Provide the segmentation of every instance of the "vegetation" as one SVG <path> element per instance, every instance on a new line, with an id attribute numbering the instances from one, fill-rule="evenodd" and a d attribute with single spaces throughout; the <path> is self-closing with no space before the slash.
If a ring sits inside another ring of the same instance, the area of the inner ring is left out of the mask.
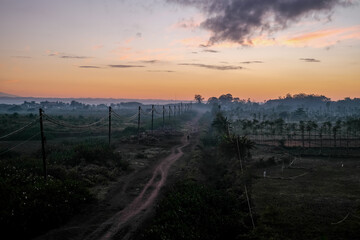
<path id="1" fill-rule="evenodd" d="M 360 118 L 359 99 L 350 99 L 334 102 L 323 96 L 299 94 L 259 103 L 239 99 L 227 94 L 211 98 L 204 105 L 202 96 L 197 94 L 195 98 L 198 104 L 193 104 L 202 111 L 207 110 L 199 121 L 200 131 L 199 141 L 190 139 L 192 146 L 187 149 L 190 153 L 180 167 L 180 176 L 175 183 L 166 188 L 163 198 L 157 206 L 154 218 L 149 221 L 137 237 L 141 239 L 357 239 L 359 235 L 360 197 L 358 179 L 360 135 Z M 41 153 L 39 149 L 39 135 L 26 143 L 26 147 L 7 151 L 13 144 L 24 141 L 39 132 L 38 121 L 26 130 L 2 140 L 0 159 L 0 224 L 6 234 L 16 232 L 15 237 L 35 236 L 49 229 L 61 225 L 95 199 L 92 188 L 109 183 L 129 169 L 128 156 L 119 150 L 118 146 L 131 143 L 142 144 L 142 150 L 132 153 L 134 158 L 146 160 L 145 148 L 157 145 L 156 134 L 166 134 L 193 117 L 194 112 L 180 113 L 180 108 L 162 114 L 162 109 L 157 107 L 154 113 L 155 117 L 151 122 L 151 107 L 142 105 L 142 120 L 139 129 L 137 123 L 137 103 L 112 105 L 123 113 L 120 118 L 113 115 L 112 130 L 112 146 L 108 142 L 108 119 L 85 130 L 73 131 L 69 126 L 57 127 L 55 123 L 69 122 L 74 125 L 85 125 L 97 121 L 109 111 L 106 105 L 93 106 L 74 102 L 67 104 L 42 103 L 53 122 L 45 120 L 46 152 L 48 167 L 48 181 L 43 180 Z M 37 114 L 23 110 L 25 106 L 39 106 L 35 103 L 6 107 L 7 114 L 0 115 L 0 131 L 9 133 L 37 119 Z M 88 113 L 94 110 L 94 116 Z"/>

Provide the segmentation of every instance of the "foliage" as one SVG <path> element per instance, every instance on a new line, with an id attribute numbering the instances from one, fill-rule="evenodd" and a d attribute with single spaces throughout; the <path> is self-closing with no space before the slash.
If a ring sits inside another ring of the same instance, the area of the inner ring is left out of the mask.
<path id="1" fill-rule="evenodd" d="M 185 181 L 177 184 L 172 188 L 158 206 L 156 210 L 156 214 L 154 219 L 141 238 L 146 239 L 210 239 L 239 239 L 250 231 L 249 219 L 247 213 L 247 207 L 243 200 L 228 192 L 216 190 L 191 181 Z"/>
<path id="2" fill-rule="evenodd" d="M 204 99 L 201 95 L 197 94 L 196 94 L 194 98 L 196 102 L 196 103 L 201 104 Z"/>
<path id="3" fill-rule="evenodd" d="M 224 115 L 222 112 L 218 112 L 215 117 L 215 118 L 212 123 L 212 127 L 216 129 L 220 136 L 227 134 L 228 136 L 229 132 L 229 128 L 230 122 Z"/>
<path id="4" fill-rule="evenodd" d="M 108 144 L 102 141 L 85 141 L 74 145 L 70 144 L 71 145 L 53 146 L 49 146 L 47 149 L 47 157 L 50 163 L 54 164 L 58 164 L 72 166 L 80 165 L 81 163 L 94 164 L 101 166 L 115 166 L 119 167 L 124 170 L 127 170 L 128 164 L 126 161 L 122 160 L 120 155 L 114 152 L 114 148 L 108 146 Z"/>
<path id="5" fill-rule="evenodd" d="M 30 159 L 18 159 L 20 160 L 2 161 L 0 165 L 0 218 L 1 234 L 4 236 L 12 236 L 13 239 L 23 239 L 35 236 L 51 228 L 58 226 L 63 223 L 80 210 L 82 205 L 92 200 L 92 197 L 82 183 L 74 179 L 68 178 L 65 180 L 60 180 L 49 176 L 46 182 L 41 175 L 41 165 L 39 161 Z"/>

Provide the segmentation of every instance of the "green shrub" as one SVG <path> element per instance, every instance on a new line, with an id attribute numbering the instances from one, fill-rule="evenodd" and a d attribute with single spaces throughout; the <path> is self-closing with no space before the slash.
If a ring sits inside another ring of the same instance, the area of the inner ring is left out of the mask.
<path id="1" fill-rule="evenodd" d="M 246 203 L 233 194 L 223 191 L 219 191 L 190 181 L 186 181 L 178 184 L 168 193 L 158 206 L 156 210 L 156 215 L 153 221 L 142 235 L 142 239 L 234 239 L 247 234 L 251 226 L 248 218 Z"/>
<path id="2" fill-rule="evenodd" d="M 40 174 L 42 174 L 40 161 L 29 159 L 21 159 L 9 162 L 1 162 L 0 167 L 0 220 L 1 232 L 3 236 L 12 236 L 13 239 L 23 239 L 35 236 L 47 230 L 58 226 L 63 223 L 80 210 L 81 205 L 90 201 L 92 197 L 88 191 L 81 182 L 69 178 L 62 180 L 49 176 L 46 182 Z"/>

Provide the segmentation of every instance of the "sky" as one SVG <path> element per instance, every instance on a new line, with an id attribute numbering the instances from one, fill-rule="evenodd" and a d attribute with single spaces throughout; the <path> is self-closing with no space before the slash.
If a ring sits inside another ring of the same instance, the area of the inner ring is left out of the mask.
<path id="1" fill-rule="evenodd" d="M 0 0 L 0 92 L 22 96 L 45 97 L 80 97 L 191 100 L 197 93 L 206 98 L 230 93 L 235 97 L 260 101 L 296 93 L 321 94 L 336 100 L 348 97 L 360 97 L 360 0 L 145 0 L 50 0 Z"/>

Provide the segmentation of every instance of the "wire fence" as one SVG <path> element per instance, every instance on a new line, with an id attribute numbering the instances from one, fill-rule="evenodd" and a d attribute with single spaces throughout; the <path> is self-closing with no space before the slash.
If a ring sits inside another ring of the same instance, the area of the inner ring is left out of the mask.
<path id="1" fill-rule="evenodd" d="M 135 114 L 128 116 L 120 114 L 110 108 L 108 114 L 99 117 L 99 118 L 92 122 L 84 124 L 73 124 L 70 122 L 58 119 L 45 113 L 41 108 L 40 111 L 40 116 L 36 117 L 34 120 L 19 128 L 0 137 L 0 143 L 18 142 L 0 151 L 0 156 L 5 154 L 28 142 L 33 140 L 37 137 L 41 136 L 41 140 L 45 142 L 45 136 L 54 134 L 59 135 L 72 135 L 76 134 L 81 135 L 86 134 L 103 132 L 104 128 L 108 128 L 109 145 L 110 144 L 111 132 L 115 122 L 123 126 L 128 123 L 133 124 L 137 121 L 138 127 L 138 131 L 140 131 L 140 125 L 144 123 L 144 117 L 151 117 L 151 129 L 153 129 L 153 124 L 154 116 L 158 115 L 157 119 L 162 118 L 164 127 L 165 120 L 164 117 L 165 113 L 169 113 L 169 121 L 170 119 L 170 113 L 175 112 L 176 106 L 168 106 L 168 112 L 164 106 L 162 107 L 158 106 L 154 108 L 154 104 L 150 109 L 143 109 L 140 106 L 139 109 Z M 30 129 L 34 131 L 33 127 L 40 123 L 41 127 L 41 131 L 31 135 L 23 140 L 11 141 L 10 137 L 18 136 Z M 183 111 L 190 110 L 191 108 L 191 104 L 186 104 Z M 178 108 L 181 108 L 180 103 Z M 44 128 L 41 126 L 44 125 Z"/>

